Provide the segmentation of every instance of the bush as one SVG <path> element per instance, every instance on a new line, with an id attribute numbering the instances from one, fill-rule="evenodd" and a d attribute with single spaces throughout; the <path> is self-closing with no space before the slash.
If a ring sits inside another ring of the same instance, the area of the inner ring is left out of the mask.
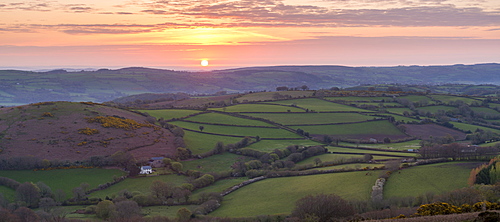
<path id="1" fill-rule="evenodd" d="M 340 218 L 351 216 L 355 214 L 354 208 L 345 200 L 338 196 L 334 194 L 319 194 L 315 196 L 309 195 L 297 201 L 294 209 L 291 215 L 293 217 L 297 217 L 303 220 L 313 217 L 317 220 L 314 221 L 324 222 L 334 220 Z"/>

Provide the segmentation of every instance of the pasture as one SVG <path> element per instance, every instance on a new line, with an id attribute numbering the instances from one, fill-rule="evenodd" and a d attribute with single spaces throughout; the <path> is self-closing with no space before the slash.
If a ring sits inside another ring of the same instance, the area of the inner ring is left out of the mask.
<path id="1" fill-rule="evenodd" d="M 314 140 L 305 139 L 303 140 L 260 140 L 259 142 L 251 144 L 251 145 L 247 147 L 250 148 L 261 151 L 266 152 L 271 152 L 275 150 L 276 149 L 284 149 L 290 145 L 309 146 L 322 145 L 321 143 L 313 141 Z"/>
<path id="2" fill-rule="evenodd" d="M 405 111 L 409 113 L 410 113 L 413 111 L 408 108 L 386 108 L 386 111 L 392 113 L 403 115 Z"/>
<path id="3" fill-rule="evenodd" d="M 171 174 L 172 175 L 148 176 L 144 176 L 132 178 L 128 178 L 123 181 L 116 184 L 106 189 L 99 191 L 94 192 L 90 194 L 90 197 L 96 197 L 100 198 L 105 199 L 106 196 L 113 198 L 115 195 L 121 191 L 126 190 L 130 192 L 139 192 L 146 195 L 150 194 L 150 187 L 153 181 L 157 180 L 169 183 L 174 186 L 178 186 L 186 182 L 187 176 L 182 176 Z"/>
<path id="4" fill-rule="evenodd" d="M 279 105 L 265 104 L 239 104 L 237 105 L 229 106 L 221 108 L 211 108 L 208 110 L 213 110 L 227 112 L 305 112 L 305 110 L 294 107 L 283 106 Z"/>
<path id="5" fill-rule="evenodd" d="M 187 148 L 191 150 L 193 155 L 201 154 L 209 151 L 213 149 L 218 142 L 222 142 L 225 144 L 230 144 L 235 143 L 243 139 L 238 137 L 233 137 L 214 135 L 206 134 L 197 132 L 189 131 L 185 131 L 184 139 Z"/>
<path id="6" fill-rule="evenodd" d="M 3 177 L 7 177 L 15 180 L 21 183 L 27 182 L 31 182 L 35 183 L 41 181 L 50 187 L 54 191 L 60 189 L 64 191 L 68 197 L 72 197 L 72 189 L 80 186 L 81 183 L 88 183 L 90 189 L 97 188 L 98 185 L 113 181 L 113 177 L 119 177 L 125 175 L 124 171 L 112 169 L 101 169 L 96 168 L 92 169 L 62 169 L 42 171 L 22 170 L 18 170 L 14 171 L 10 170 L 4 170 L 0 171 L 0 175 Z"/>
<path id="7" fill-rule="evenodd" d="M 401 99 L 405 99 L 407 100 L 415 103 L 416 102 L 427 101 L 428 104 L 435 104 L 435 102 L 431 100 L 432 99 L 426 96 L 418 95 L 408 95 L 406 96 L 401 96 L 396 98 Z"/>
<path id="8" fill-rule="evenodd" d="M 234 162 L 241 161 L 246 162 L 252 160 L 253 158 L 248 157 L 225 152 L 226 153 L 211 156 L 206 158 L 186 161 L 182 161 L 184 171 L 185 170 L 195 170 L 207 173 L 210 172 L 216 172 L 227 171 L 232 170 L 231 166 Z"/>
<path id="9" fill-rule="evenodd" d="M 202 126 L 204 127 L 203 132 L 219 134 L 224 135 L 238 136 L 242 137 L 249 136 L 259 136 L 262 138 L 301 138 L 300 136 L 294 133 L 290 132 L 286 130 L 275 128 L 264 128 L 252 127 L 230 126 L 224 126 L 204 124 L 195 123 L 179 121 L 172 122 L 172 124 L 188 129 L 199 131 L 199 127 Z"/>
<path id="10" fill-rule="evenodd" d="M 335 147 L 328 147 L 328 150 L 331 152 L 350 153 L 370 154 L 375 155 L 382 155 L 380 156 L 389 155 L 393 155 L 405 157 L 415 157 L 419 154 L 417 153 L 395 152 L 383 151 L 370 150 L 360 149 L 351 148 Z"/>
<path id="11" fill-rule="evenodd" d="M 355 122 L 359 122 L 373 119 L 376 117 L 354 113 L 254 113 L 252 114 L 247 114 L 247 115 L 255 117 L 267 119 L 284 125 L 316 124 L 340 123 Z"/>
<path id="12" fill-rule="evenodd" d="M 500 133 L 500 130 L 495 129 L 486 127 L 469 124 L 456 122 L 451 122 L 454 126 L 455 127 L 461 130 L 466 131 L 474 132 L 478 129 L 480 129 L 486 131 L 491 131 L 496 133 Z"/>
<path id="13" fill-rule="evenodd" d="M 224 191 L 247 180 L 249 179 L 244 177 L 242 178 L 225 179 L 217 181 L 213 184 L 210 186 L 198 189 L 193 192 L 192 200 L 200 199 L 199 198 L 202 193 L 208 193 L 215 192 L 219 193 Z"/>
<path id="14" fill-rule="evenodd" d="M 298 99 L 288 100 L 269 102 L 267 103 L 277 104 L 288 105 L 292 105 L 313 111 L 318 112 L 333 111 L 340 112 L 338 111 L 361 112 L 373 112 L 371 111 L 357 108 L 345 105 L 327 101 L 315 98 L 308 98 L 304 99 Z"/>
<path id="15" fill-rule="evenodd" d="M 264 122 L 261 121 L 242 118 L 232 116 L 224 114 L 216 113 L 204 113 L 206 114 L 202 114 L 191 117 L 186 119 L 187 120 L 199 122 L 209 123 L 226 124 L 230 125 L 249 126 L 267 126 L 274 127 L 274 125 Z"/>
<path id="16" fill-rule="evenodd" d="M 162 110 L 137 110 L 137 111 L 145 113 L 147 113 L 152 116 L 158 118 L 164 118 L 165 120 L 169 120 L 169 119 L 186 117 L 187 116 L 201 112 L 202 111 L 196 110 L 176 109 L 164 109 Z"/>
<path id="17" fill-rule="evenodd" d="M 379 139 L 381 137 L 387 137 L 391 138 L 396 137 L 406 137 L 406 135 L 400 131 L 392 124 L 388 121 L 383 120 L 381 121 L 374 121 L 359 123 L 348 124 L 334 125 L 327 125 L 305 126 L 293 126 L 292 128 L 296 129 L 299 128 L 311 134 L 322 135 L 333 135 L 337 137 L 362 138 L 366 137 L 370 138 L 371 137 Z"/>
<path id="18" fill-rule="evenodd" d="M 437 113 L 439 110 L 448 111 L 453 111 L 457 109 L 456 107 L 448 106 L 439 105 L 435 106 L 431 106 L 421 107 L 416 110 L 421 110 L 433 113 Z"/>
<path id="19" fill-rule="evenodd" d="M 479 103 L 482 101 L 466 97 L 455 96 L 449 95 L 431 95 L 432 98 L 436 100 L 438 100 L 444 103 L 454 102 L 455 101 L 460 100 L 469 105 L 473 103 Z"/>
<path id="20" fill-rule="evenodd" d="M 261 92 L 245 94 L 236 100 L 240 102 L 253 102 L 258 101 L 275 100 L 276 96 L 277 93 L 282 96 L 289 96 L 292 98 L 309 97 L 313 95 L 314 91 L 282 91 L 278 92 Z"/>
<path id="21" fill-rule="evenodd" d="M 384 187 L 384 198 L 416 196 L 430 192 L 438 194 L 468 186 L 467 182 L 471 169 L 480 165 L 482 162 L 449 162 L 445 163 L 441 163 L 412 167 L 395 172 L 389 178 Z"/>
<path id="22" fill-rule="evenodd" d="M 235 191 L 225 197 L 220 208 L 209 214 L 210 216 L 227 217 L 245 217 L 263 215 L 287 214 L 291 212 L 296 201 L 309 194 L 327 193 L 334 193 L 348 200 L 369 200 L 371 189 L 377 178 L 376 174 L 365 176 L 366 172 L 348 172 L 346 173 L 339 173 L 277 178 L 273 178 L 253 183 Z"/>
<path id="23" fill-rule="evenodd" d="M 374 144 L 356 144 L 343 142 L 339 142 L 339 145 L 344 146 L 362 147 L 371 148 L 383 149 L 394 150 L 401 150 L 416 149 L 420 148 L 420 141 L 422 140 L 413 140 L 409 141 L 397 143 L 379 144 L 378 143 Z"/>
<path id="24" fill-rule="evenodd" d="M 343 96 L 341 97 L 325 97 L 325 99 L 332 101 L 344 101 L 363 102 L 392 102 L 394 98 L 390 97 L 374 97 L 364 96 L 366 97 L 360 96 Z"/>

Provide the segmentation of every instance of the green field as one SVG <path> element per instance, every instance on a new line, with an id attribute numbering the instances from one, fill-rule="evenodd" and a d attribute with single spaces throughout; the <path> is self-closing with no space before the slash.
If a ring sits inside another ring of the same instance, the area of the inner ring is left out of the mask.
<path id="1" fill-rule="evenodd" d="M 227 112 L 305 112 L 304 110 L 297 108 L 278 105 L 266 104 L 237 104 L 239 105 L 235 105 L 221 108 L 210 108 L 210 110 L 222 111 Z"/>
<path id="2" fill-rule="evenodd" d="M 182 162 L 184 170 L 195 170 L 203 172 L 215 172 L 228 171 L 232 169 L 231 166 L 234 162 L 241 161 L 245 162 L 251 160 L 252 158 L 244 156 L 234 154 L 226 152 L 226 153 L 211 156 L 206 158 L 187 161 Z"/>
<path id="3" fill-rule="evenodd" d="M 305 140 L 260 140 L 259 142 L 251 144 L 251 145 L 247 147 L 250 148 L 266 152 L 271 152 L 275 150 L 276 149 L 283 149 L 290 145 L 309 146 L 320 145 L 322 144 L 308 139 L 303 139 Z"/>
<path id="4" fill-rule="evenodd" d="M 429 98 L 425 96 L 415 95 L 409 95 L 407 96 L 402 96 L 397 98 L 401 99 L 405 99 L 410 101 L 413 102 L 427 101 L 429 105 L 430 104 L 432 104 L 436 103 Z"/>
<path id="5" fill-rule="evenodd" d="M 35 183 L 41 181 L 50 187 L 54 191 L 60 189 L 64 191 L 69 199 L 72 195 L 72 189 L 79 186 L 82 183 L 88 183 L 91 190 L 99 185 L 114 181 L 113 180 L 114 175 L 119 177 L 125 175 L 125 172 L 120 170 L 104 169 L 95 169 L 76 169 L 40 171 L 24 170 L 9 171 L 5 170 L 0 171 L 0 175 L 3 177 L 7 177 L 15 180 L 21 183 L 27 182 L 31 182 Z"/>
<path id="6" fill-rule="evenodd" d="M 213 149 L 218 142 L 222 142 L 226 145 L 235 143 L 243 139 L 238 137 L 233 137 L 213 135 L 189 131 L 185 131 L 184 139 L 187 148 L 191 150 L 193 155 L 200 154 L 207 152 Z"/>
<path id="7" fill-rule="evenodd" d="M 302 138 L 298 135 L 293 133 L 286 130 L 275 128 L 267 128 L 249 127 L 229 126 L 225 126 L 202 124 L 194 123 L 179 121 L 172 122 L 172 124 L 185 128 L 193 130 L 199 131 L 199 126 L 204 126 L 203 132 L 213 133 L 225 135 L 242 136 L 242 137 L 247 136 L 259 136 L 262 138 Z"/>
<path id="8" fill-rule="evenodd" d="M 449 95 L 431 95 L 432 98 L 440 101 L 446 103 L 453 101 L 461 100 L 462 101 L 470 105 L 471 104 L 475 102 L 479 103 L 482 101 L 478 100 L 474 100 L 476 99 L 462 97 Z"/>
<path id="9" fill-rule="evenodd" d="M 346 164 L 331 166 L 327 167 L 315 168 L 315 169 L 319 170 L 323 170 L 342 169 L 347 170 L 352 169 L 359 169 L 368 168 L 372 169 L 376 167 L 376 168 L 380 168 L 385 166 L 385 164 L 380 163 L 376 164 L 368 163 L 356 163 L 352 164 Z"/>
<path id="10" fill-rule="evenodd" d="M 298 99 L 278 101 L 273 102 L 269 102 L 269 103 L 286 105 L 295 105 L 302 108 L 308 109 L 311 111 L 321 112 L 322 111 L 341 111 L 364 112 L 373 112 L 371 111 L 357 108 L 341 104 L 326 101 L 314 98 L 308 98 L 306 99 Z"/>
<path id="11" fill-rule="evenodd" d="M 146 217 L 153 217 L 158 216 L 167 217 L 172 219 L 177 218 L 177 211 L 182 208 L 186 208 L 190 210 L 191 211 L 193 211 L 199 206 L 195 205 L 179 205 L 177 206 L 156 206 L 142 207 L 142 212 L 145 216 Z"/>
<path id="12" fill-rule="evenodd" d="M 422 107 L 418 108 L 418 110 L 422 110 L 427 111 L 432 113 L 436 113 L 440 110 L 448 111 L 452 111 L 457 109 L 456 107 L 448 106 L 443 106 L 440 105 L 436 106 L 430 106 Z"/>
<path id="13" fill-rule="evenodd" d="M 343 142 L 339 142 L 339 145 L 344 146 L 360 147 L 373 148 L 383 149 L 394 150 L 401 150 L 416 149 L 420 148 L 420 141 L 422 140 L 410 140 L 412 141 L 408 141 L 399 143 L 378 144 L 361 144 L 357 145 L 357 144 Z"/>
<path id="14" fill-rule="evenodd" d="M 384 198 L 397 197 L 417 196 L 430 192 L 437 194 L 468 186 L 467 181 L 471 169 L 478 166 L 480 162 L 450 162 L 419 166 L 409 168 L 399 171 L 402 173 L 393 173 L 388 180 L 384 187 Z"/>
<path id="15" fill-rule="evenodd" d="M 286 214 L 290 213 L 293 208 L 296 201 L 309 194 L 328 193 L 334 193 L 348 200 L 369 200 L 371 189 L 377 178 L 378 174 L 366 175 L 366 172 L 348 172 L 346 173 L 340 173 L 290 177 L 268 179 L 251 184 L 240 189 L 224 197 L 221 207 L 210 214 L 211 216 L 228 217 L 244 217 L 262 215 Z"/>
<path id="16" fill-rule="evenodd" d="M 403 115 L 403 114 L 406 110 L 409 114 L 410 113 L 413 111 L 408 108 L 386 108 L 386 111 L 391 113 L 395 113 L 398 114 Z"/>
<path id="17" fill-rule="evenodd" d="M 375 118 L 372 116 L 364 115 L 356 113 L 255 113 L 253 114 L 247 114 L 247 115 L 255 117 L 267 119 L 284 125 L 312 124 L 342 123 L 351 122 L 359 122 L 369 120 Z"/>
<path id="18" fill-rule="evenodd" d="M 92 197 L 98 197 L 103 199 L 107 196 L 111 198 L 119 192 L 125 190 L 132 192 L 137 191 L 141 193 L 146 195 L 150 194 L 150 187 L 153 182 L 157 180 L 165 182 L 170 183 L 175 186 L 181 185 L 181 184 L 186 182 L 187 176 L 180 176 L 172 174 L 173 175 L 149 176 L 145 177 L 129 178 L 106 189 L 89 194 Z"/>
<path id="19" fill-rule="evenodd" d="M 327 125 L 291 127 L 295 129 L 299 128 L 311 134 L 322 134 L 339 136 L 356 135 L 371 135 L 394 136 L 404 136 L 405 134 L 400 131 L 393 125 L 387 121 L 370 121 L 372 122 L 356 123 L 351 124 L 331 125 Z"/>
<path id="20" fill-rule="evenodd" d="M 390 97 L 370 97 L 352 96 L 346 96 L 344 97 L 326 97 L 325 99 L 332 101 L 340 100 L 343 101 L 354 101 L 354 102 L 358 101 L 375 102 L 379 102 L 383 100 L 385 101 L 383 102 L 392 102 L 394 98 Z"/>
<path id="21" fill-rule="evenodd" d="M 303 96 L 308 97 L 313 95 L 314 91 L 283 91 L 279 92 L 261 92 L 247 94 L 237 99 L 240 102 L 247 102 L 260 101 L 271 100 L 275 100 L 274 96 L 275 96 L 276 93 L 279 93 L 281 95 L 288 95 L 292 97 L 292 98 L 305 97 Z"/>
<path id="22" fill-rule="evenodd" d="M 328 149 L 330 152 L 334 152 L 353 153 L 367 154 L 378 155 L 394 155 L 408 157 L 415 157 L 419 154 L 417 153 L 395 152 L 388 152 L 371 150 L 357 149 L 352 148 L 334 147 L 328 147 Z"/>
<path id="23" fill-rule="evenodd" d="M 462 130 L 466 131 L 469 130 L 472 132 L 474 132 L 478 129 L 484 130 L 487 131 L 491 131 L 496 133 L 500 133 L 500 130 L 490 128 L 486 127 L 469 124 L 464 123 L 452 122 L 451 122 L 454 126 L 455 127 Z"/>
<path id="24" fill-rule="evenodd" d="M 243 178 L 226 179 L 220 180 L 215 182 L 215 183 L 210 186 L 195 190 L 192 195 L 194 195 L 190 198 L 194 200 L 199 199 L 200 195 L 200 194 L 205 193 L 217 192 L 218 193 L 222 192 L 227 189 L 239 184 L 249 179 L 245 177 L 241 177 Z"/>
<path id="25" fill-rule="evenodd" d="M 493 109 L 485 107 L 470 107 L 474 112 L 479 113 L 492 114 L 496 115 L 500 115 L 500 113 L 497 111 Z"/>
<path id="26" fill-rule="evenodd" d="M 174 118 L 180 118 L 188 116 L 192 114 L 198 113 L 202 111 L 196 110 L 176 109 L 165 109 L 161 110 L 136 110 L 140 112 L 146 113 L 159 119 L 159 118 L 163 118 L 166 120 Z"/>
<path id="27" fill-rule="evenodd" d="M 227 124 L 233 125 L 248 126 L 269 126 L 274 127 L 274 125 L 260 121 L 236 117 L 224 114 L 216 113 L 206 113 L 204 114 L 203 114 L 188 118 L 185 120 L 208 123 Z"/>

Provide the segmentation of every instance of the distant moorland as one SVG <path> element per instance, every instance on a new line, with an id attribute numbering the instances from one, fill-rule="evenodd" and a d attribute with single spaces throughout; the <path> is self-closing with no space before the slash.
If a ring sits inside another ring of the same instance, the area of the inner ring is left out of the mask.
<path id="1" fill-rule="evenodd" d="M 479 64 L 475 65 L 423 66 L 369 67 L 321 66 L 291 66 L 253 67 L 203 72 L 191 72 L 167 70 L 144 68 L 125 68 L 116 70 L 102 69 L 95 71 L 75 71 L 56 70 L 44 72 L 37 72 L 13 70 L 0 70 L 0 105 L 8 106 L 47 101 L 86 101 L 101 102 L 108 101 L 125 96 L 143 93 L 170 93 L 211 94 L 222 91 L 229 93 L 251 91 L 275 90 L 276 87 L 285 86 L 292 88 L 306 86 L 311 89 L 328 89 L 332 87 L 346 88 L 366 84 L 410 84 L 425 85 L 448 84 L 500 84 L 500 64 Z"/>

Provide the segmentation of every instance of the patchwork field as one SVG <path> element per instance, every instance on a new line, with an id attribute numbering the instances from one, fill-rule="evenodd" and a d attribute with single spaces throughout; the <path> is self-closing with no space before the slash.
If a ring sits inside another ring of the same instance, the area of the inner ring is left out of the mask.
<path id="1" fill-rule="evenodd" d="M 220 208 L 211 213 L 210 216 L 229 217 L 244 217 L 262 215 L 289 214 L 293 208 L 296 201 L 307 194 L 324 193 L 334 193 L 348 200 L 366 200 L 370 198 L 370 191 L 377 178 L 376 174 L 366 176 L 366 172 L 349 172 L 345 173 L 326 174 L 296 177 L 276 178 L 268 179 L 251 184 L 228 195 L 224 199 Z"/>
<path id="2" fill-rule="evenodd" d="M 275 128 L 264 128 L 252 127 L 230 126 L 221 126 L 217 125 L 201 124 L 188 122 L 178 121 L 171 122 L 171 123 L 186 129 L 196 130 L 201 132 L 199 128 L 201 126 L 205 127 L 202 132 L 208 133 L 212 133 L 224 135 L 238 136 L 242 137 L 249 136 L 259 136 L 263 138 L 301 138 L 300 136 L 294 133 L 290 132 L 286 130 Z"/>
<path id="3" fill-rule="evenodd" d="M 201 112 L 202 111 L 196 110 L 195 110 L 175 109 L 165 109 L 161 110 L 136 110 L 140 112 L 146 113 L 157 118 L 164 118 L 165 120 L 169 120 L 169 119 L 186 117 L 187 116 Z"/>
<path id="4" fill-rule="evenodd" d="M 247 147 L 250 148 L 261 151 L 267 152 L 271 152 L 275 150 L 276 149 L 285 149 L 286 147 L 291 145 L 308 146 L 322 145 L 321 143 L 313 141 L 314 140 L 305 139 L 303 140 L 260 140 L 259 142 L 251 144 L 251 145 Z"/>
<path id="5" fill-rule="evenodd" d="M 206 123 L 225 124 L 231 125 L 248 126 L 264 126 L 275 127 L 274 125 L 260 121 L 236 117 L 224 114 L 216 113 L 206 113 L 187 118 L 186 120 Z"/>
<path id="6" fill-rule="evenodd" d="M 413 167 L 406 169 L 400 170 L 400 172 L 392 174 L 390 178 L 386 183 L 384 187 L 384 198 L 397 197 L 402 197 L 423 195 L 428 192 L 438 194 L 467 186 L 467 179 L 472 168 L 479 166 L 482 162 L 450 162 Z"/>
<path id="7" fill-rule="evenodd" d="M 120 177 L 126 174 L 122 170 L 104 169 L 99 169 L 63 169 L 44 171 L 21 170 L 17 171 L 8 171 L 4 170 L 0 171 L 0 175 L 3 177 L 7 177 L 15 180 L 21 183 L 27 182 L 31 182 L 35 183 L 41 181 L 50 187 L 53 191 L 60 189 L 64 191 L 68 197 L 72 197 L 72 189 L 79 186 L 82 183 L 88 183 L 90 189 L 96 188 L 99 184 L 104 184 L 108 182 L 112 182 L 114 177 Z M 13 192 L 7 192 L 7 198 L 11 199 Z"/>
<path id="8" fill-rule="evenodd" d="M 237 104 L 239 105 L 235 105 L 221 108 L 210 108 L 210 110 L 214 110 L 226 112 L 305 112 L 305 110 L 294 107 L 282 106 L 278 105 L 266 104 Z"/>
<path id="9" fill-rule="evenodd" d="M 326 125 L 291 127 L 295 129 L 299 128 L 311 134 L 322 135 L 330 135 L 338 137 L 353 138 L 362 138 L 366 139 L 373 138 L 380 140 L 386 137 L 393 139 L 398 138 L 403 138 L 407 136 L 400 131 L 393 125 L 387 121 L 371 121 L 369 122 L 348 124 L 336 125 Z"/>
<path id="10" fill-rule="evenodd" d="M 310 98 L 306 99 L 300 99 L 288 100 L 269 102 L 268 103 L 287 105 L 294 105 L 305 109 L 309 109 L 311 111 L 321 112 L 328 111 L 333 111 L 340 112 L 338 111 L 361 112 L 373 112 L 371 111 L 357 108 L 345 105 L 318 99 L 314 98 Z"/>
<path id="11" fill-rule="evenodd" d="M 241 138 L 237 137 L 222 136 L 206 134 L 198 132 L 189 131 L 185 131 L 184 140 L 186 144 L 186 147 L 190 149 L 194 155 L 201 154 L 209 151 L 213 149 L 218 142 L 222 142 L 225 144 L 230 144 L 235 143 L 241 140 Z"/>
<path id="12" fill-rule="evenodd" d="M 319 124 L 338 123 L 355 122 L 359 122 L 369 120 L 376 118 L 377 117 L 355 113 L 278 113 L 254 113 L 252 114 L 247 114 L 247 115 L 255 117 L 267 119 L 284 125 L 288 125 L 313 124 Z"/>

